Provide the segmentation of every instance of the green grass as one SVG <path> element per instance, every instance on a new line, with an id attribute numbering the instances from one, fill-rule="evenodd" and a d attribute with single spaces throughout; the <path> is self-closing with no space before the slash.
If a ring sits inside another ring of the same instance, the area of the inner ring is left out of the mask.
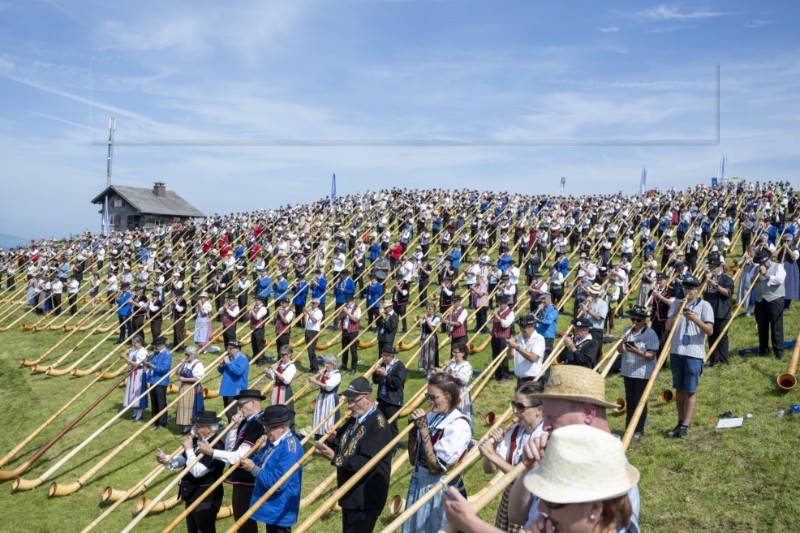
<path id="1" fill-rule="evenodd" d="M 699 385 L 697 410 L 690 440 L 668 440 L 663 433 L 675 424 L 675 405 L 659 405 L 657 398 L 650 401 L 649 421 L 643 440 L 633 443 L 628 452 L 630 462 L 641 470 L 642 520 L 643 531 L 787 531 L 796 528 L 794 512 L 800 502 L 800 481 L 796 475 L 800 467 L 797 450 L 800 434 L 800 416 L 788 414 L 789 404 L 800 403 L 797 389 L 786 394 L 776 390 L 775 377 L 786 370 L 787 362 L 770 358 L 739 357 L 735 350 L 756 345 L 754 319 L 738 318 L 731 330 L 731 365 L 706 369 Z M 99 498 L 103 487 L 129 488 L 155 465 L 155 447 L 172 450 L 180 444 L 180 437 L 173 433 L 147 431 L 97 474 L 80 491 L 68 497 L 47 499 L 48 482 L 34 491 L 10 494 L 10 482 L 6 482 L 0 505 L 5 530 L 78 532 L 104 510 Z M 88 383 L 89 378 L 56 377 L 34 374 L 19 365 L 20 358 L 35 358 L 64 333 L 22 331 L 17 328 L 0 334 L 0 421 L 0 454 L 4 454 Z M 122 388 L 114 393 L 53 447 L 23 477 L 31 480 L 45 471 L 120 409 Z M 126 419 L 118 421 L 50 479 L 70 483 L 139 427 Z M 22 451 L 5 469 L 10 469 L 20 464 L 112 384 L 103 380 Z M 487 411 L 502 412 L 507 406 L 515 386 L 511 382 L 500 385 L 492 382 L 475 401 L 477 434 L 486 431 L 481 418 Z M 119 531 L 133 516 L 133 502 L 126 502 L 98 527 L 98 531 Z M 332 472 L 330 465 L 316 458 L 304 469 L 304 493 Z M 716 430 L 712 419 L 726 410 L 740 416 L 754 414 L 741 429 Z M 159 531 L 177 514 L 173 511 L 146 518 L 138 527 L 143 531 Z M 800 326 L 800 312 L 796 306 L 785 315 L 784 324 L 787 340 L 795 337 Z M 475 492 L 490 478 L 475 466 L 464 476 L 468 491 Z M 393 478 L 390 494 L 405 495 L 411 468 L 407 465 Z M 333 512 L 314 526 L 313 531 L 340 531 L 340 517 Z M 625 395 L 620 376 L 607 378 L 607 397 L 611 400 Z M 310 425 L 309 395 L 297 403 L 298 427 Z M 405 391 L 416 391 L 424 384 L 420 372 L 410 372 Z M 609 421 L 614 432 L 624 432 L 624 414 L 612 414 Z M 672 385 L 668 368 L 660 375 L 653 394 Z M 164 473 L 146 493 L 152 498 L 164 487 L 170 476 Z M 489 359 L 489 350 L 470 358 L 474 368 L 484 368 Z M 85 367 L 113 347 L 110 342 L 86 361 Z M 362 352 L 362 361 L 375 361 L 375 347 Z M 207 400 L 207 408 L 222 410 L 221 399 Z M 480 513 L 491 522 L 496 504 Z M 217 376 L 206 381 L 206 386 L 217 388 Z M 85 353 L 79 349 L 64 365 Z M 569 317 L 562 317 L 560 331 L 565 329 Z M 787 411 L 786 418 L 777 418 L 779 408 Z M 379 524 L 388 524 L 392 518 L 383 515 Z M 623 319 L 617 321 L 618 330 L 630 321 Z M 220 528 L 227 528 L 233 520 L 219 522 Z M 311 509 L 301 510 L 301 522 Z M 65 352 L 59 351 L 47 360 L 53 360 Z M 406 360 L 414 351 L 400 353 Z"/>

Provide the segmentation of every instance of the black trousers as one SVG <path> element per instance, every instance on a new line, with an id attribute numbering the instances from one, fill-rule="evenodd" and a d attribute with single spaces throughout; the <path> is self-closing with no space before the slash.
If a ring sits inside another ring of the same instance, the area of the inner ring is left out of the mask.
<path id="1" fill-rule="evenodd" d="M 119 325 L 120 323 L 119 332 L 119 343 L 124 342 L 127 338 L 131 336 L 132 332 L 132 328 L 131 321 L 127 320 L 129 316 L 118 315 Z"/>
<path id="2" fill-rule="evenodd" d="M 502 338 L 492 337 L 491 341 L 492 355 L 493 359 L 497 357 L 503 350 L 506 346 L 507 338 Z M 510 374 L 508 360 L 507 356 L 504 356 L 502 362 L 497 368 L 494 375 L 495 379 L 498 380 L 505 378 Z"/>
<path id="3" fill-rule="evenodd" d="M 69 311 L 71 315 L 75 315 L 78 311 L 77 310 L 77 293 L 69 293 L 68 296 L 69 307 Z"/>
<path id="4" fill-rule="evenodd" d="M 246 513 L 250 506 L 250 503 L 254 488 L 253 486 L 239 485 L 234 485 L 232 493 L 232 505 L 234 516 L 237 520 Z M 240 532 L 249 533 L 258 533 L 258 523 L 251 519 L 245 522 L 239 529 Z"/>
<path id="5" fill-rule="evenodd" d="M 269 533 L 291 533 L 291 527 L 285 527 L 268 524 L 266 524 L 266 532 Z"/>
<path id="6" fill-rule="evenodd" d="M 764 356 L 768 352 L 770 330 L 773 351 L 777 357 L 782 357 L 783 353 L 783 324 L 784 298 L 780 298 L 770 301 L 763 300 L 755 303 L 755 318 L 758 326 L 759 346 L 759 353 Z"/>
<path id="7" fill-rule="evenodd" d="M 255 329 L 251 331 L 251 343 L 253 351 L 253 356 L 263 357 L 263 353 L 265 345 L 264 340 L 264 331 L 263 327 Z"/>
<path id="8" fill-rule="evenodd" d="M 149 395 L 151 406 L 151 412 L 153 418 L 161 411 L 165 409 L 167 405 L 166 396 L 167 386 L 159 385 L 150 390 Z M 166 410 L 153 425 L 156 426 L 166 427 L 168 416 Z"/>
<path id="9" fill-rule="evenodd" d="M 657 335 L 659 340 L 659 346 L 662 347 L 665 339 L 666 329 L 666 321 L 660 321 L 653 320 L 651 323 L 651 327 Z"/>
<path id="10" fill-rule="evenodd" d="M 182 344 L 185 338 L 185 319 L 182 318 L 177 320 L 173 324 L 173 349 L 178 348 L 180 344 L 182 349 L 183 348 Z"/>
<path id="11" fill-rule="evenodd" d="M 216 516 L 220 507 L 219 502 L 207 502 L 200 503 L 186 518 L 186 522 L 188 533 L 216 533 Z M 186 507 L 190 506 L 191 502 L 186 502 Z"/>
<path id="12" fill-rule="evenodd" d="M 625 389 L 626 413 L 626 427 L 629 425 L 638 404 L 641 399 L 647 384 L 648 380 L 646 379 L 623 377 Z M 643 432 L 647 415 L 647 406 L 645 402 L 644 409 L 637 423 L 635 432 Z"/>
<path id="13" fill-rule="evenodd" d="M 144 341 L 145 338 L 145 332 L 143 331 L 144 317 L 145 316 L 134 314 L 131 320 L 131 324 L 133 335 L 140 335 Z"/>
<path id="14" fill-rule="evenodd" d="M 307 347 L 307 351 L 309 359 L 309 365 L 312 372 L 316 372 L 320 369 L 317 360 L 316 351 L 317 337 L 319 333 L 318 331 L 311 330 L 305 329 L 305 340 Z"/>
<path id="15" fill-rule="evenodd" d="M 224 328 L 223 335 L 223 343 L 227 346 L 229 342 L 234 342 L 237 340 L 236 335 L 236 324 L 235 322 L 231 324 L 230 323 L 230 327 Z"/>
<path id="16" fill-rule="evenodd" d="M 342 509 L 342 529 L 343 533 L 372 533 L 381 511 L 380 509 L 362 510 L 352 509 Z"/>
<path id="17" fill-rule="evenodd" d="M 61 308 L 62 294 L 55 294 L 55 292 L 52 296 L 53 310 L 56 316 L 61 314 Z"/>
<path id="18" fill-rule="evenodd" d="M 348 355 L 351 361 L 350 370 L 356 370 L 358 362 L 358 347 L 356 339 L 358 335 L 358 332 L 349 333 L 347 332 L 342 332 L 342 339 L 341 344 L 343 352 L 342 355 L 342 369 L 348 368 Z"/>
<path id="19" fill-rule="evenodd" d="M 377 409 L 382 413 L 383 413 L 387 421 L 393 416 L 400 410 L 401 406 L 386 403 L 385 401 L 379 398 L 377 405 Z M 393 437 L 397 436 L 399 429 L 398 431 L 397 419 L 390 424 Z"/>
<path id="20" fill-rule="evenodd" d="M 729 345 L 727 331 L 724 335 L 715 349 L 710 358 L 710 365 L 714 365 L 719 363 L 728 364 L 728 355 Z M 709 347 L 715 343 L 726 326 L 730 319 L 714 320 L 713 333 L 708 338 L 708 343 Z"/>
<path id="21" fill-rule="evenodd" d="M 225 409 L 231 404 L 237 402 L 233 396 L 222 396 L 223 406 Z M 226 414 L 227 420 L 229 424 L 233 416 L 237 410 L 234 408 L 226 410 Z"/>
<path id="22" fill-rule="evenodd" d="M 151 332 L 153 339 L 161 336 L 162 330 L 162 320 L 153 320 L 150 324 Z"/>
<path id="23" fill-rule="evenodd" d="M 395 313 L 400 317 L 400 322 L 402 326 L 402 332 L 407 332 L 407 320 L 406 316 L 408 303 L 404 304 L 393 304 L 393 308 Z"/>

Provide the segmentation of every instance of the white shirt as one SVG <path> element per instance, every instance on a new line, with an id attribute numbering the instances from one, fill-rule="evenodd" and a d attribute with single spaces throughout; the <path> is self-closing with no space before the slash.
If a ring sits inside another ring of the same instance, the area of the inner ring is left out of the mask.
<path id="1" fill-rule="evenodd" d="M 308 318 L 305 323 L 305 329 L 309 331 L 320 331 L 321 326 L 321 322 L 323 318 L 322 311 L 318 308 L 308 308 Z M 313 321 L 311 320 L 313 317 Z"/>
<path id="2" fill-rule="evenodd" d="M 540 373 L 542 368 L 545 350 L 545 340 L 543 336 L 534 330 L 531 336 L 526 342 L 522 334 L 518 335 L 516 341 L 522 349 L 529 353 L 535 353 L 538 357 L 537 362 L 532 362 L 524 357 L 515 349 L 513 350 L 514 366 L 514 374 L 518 377 L 535 377 Z"/>

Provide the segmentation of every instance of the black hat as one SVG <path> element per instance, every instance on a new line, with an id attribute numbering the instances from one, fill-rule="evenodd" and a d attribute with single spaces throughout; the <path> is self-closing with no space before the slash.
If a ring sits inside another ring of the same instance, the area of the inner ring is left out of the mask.
<path id="1" fill-rule="evenodd" d="M 698 287 L 702 284 L 701 283 L 698 279 L 689 274 L 688 274 L 681 280 L 681 284 L 694 287 Z"/>
<path id="2" fill-rule="evenodd" d="M 151 296 L 160 296 L 161 293 L 157 290 L 153 290 L 151 293 Z"/>
<path id="3" fill-rule="evenodd" d="M 650 318 L 650 313 L 648 309 L 642 306 L 637 305 L 632 308 L 629 312 L 629 316 L 633 316 L 646 318 Z"/>
<path id="4" fill-rule="evenodd" d="M 277 299 L 278 303 L 287 303 L 289 302 L 288 298 L 284 297 L 281 297 Z"/>
<path id="5" fill-rule="evenodd" d="M 358 377 L 352 381 L 346 390 L 342 394 L 348 399 L 355 399 L 366 394 L 371 394 L 372 390 L 370 382 L 365 377 Z"/>
<path id="6" fill-rule="evenodd" d="M 668 276 L 663 272 L 657 272 L 656 275 L 656 279 L 666 279 Z"/>
<path id="7" fill-rule="evenodd" d="M 710 257 L 707 262 L 709 266 L 713 267 L 717 267 L 721 265 L 722 264 L 721 260 L 717 257 Z"/>
<path id="8" fill-rule="evenodd" d="M 261 400 L 265 400 L 266 396 L 262 395 L 260 389 L 240 389 L 237 395 L 233 396 L 236 400 L 249 398 Z"/>
<path id="9" fill-rule="evenodd" d="M 192 423 L 198 425 L 206 425 L 219 424 L 221 421 L 221 419 L 217 417 L 217 413 L 214 411 L 198 411 L 196 415 L 192 420 Z"/>
<path id="10" fill-rule="evenodd" d="M 578 317 L 572 320 L 572 325 L 576 328 L 584 327 L 588 328 L 592 328 L 592 323 L 587 319 Z"/>
<path id="11" fill-rule="evenodd" d="M 255 300 L 262 301 L 262 302 L 265 301 L 265 297 L 261 295 L 256 295 L 254 298 Z"/>
<path id="12" fill-rule="evenodd" d="M 241 349 L 242 346 L 241 343 L 235 340 L 233 340 L 226 343 L 226 347 L 234 347 L 240 349 Z"/>
<path id="13" fill-rule="evenodd" d="M 537 320 L 533 314 L 527 314 L 522 316 L 518 320 L 518 324 L 522 327 L 526 327 L 531 326 L 536 324 Z"/>
<path id="14" fill-rule="evenodd" d="M 497 302 L 502 304 L 504 303 L 508 303 L 509 299 L 508 295 L 504 294 L 498 294 L 496 298 Z"/>
<path id="15" fill-rule="evenodd" d="M 354 295 L 352 294 L 346 294 L 345 296 L 345 300 L 348 301 L 353 301 L 354 299 Z"/>
<path id="16" fill-rule="evenodd" d="M 165 337 L 161 336 L 157 337 L 155 337 L 152 342 L 153 345 L 166 344 L 167 340 Z"/>
<path id="17" fill-rule="evenodd" d="M 174 289 L 173 292 L 176 296 L 181 296 L 184 294 L 184 290 L 182 289 Z"/>
<path id="18" fill-rule="evenodd" d="M 121 284 L 121 288 L 128 288 L 132 285 L 128 282 L 124 282 Z"/>
<path id="19" fill-rule="evenodd" d="M 388 346 L 380 351 L 381 355 L 386 354 L 396 355 L 398 353 L 397 349 L 392 346 Z"/>
<path id="20" fill-rule="evenodd" d="M 295 411 L 289 409 L 286 405 L 280 404 L 275 405 L 271 405 L 264 409 L 259 419 L 262 425 L 266 427 L 272 427 L 288 423 Z"/>
<path id="21" fill-rule="evenodd" d="M 765 249 L 761 249 L 755 254 L 754 258 L 754 262 L 759 265 L 764 263 L 766 261 L 771 258 L 771 253 Z"/>

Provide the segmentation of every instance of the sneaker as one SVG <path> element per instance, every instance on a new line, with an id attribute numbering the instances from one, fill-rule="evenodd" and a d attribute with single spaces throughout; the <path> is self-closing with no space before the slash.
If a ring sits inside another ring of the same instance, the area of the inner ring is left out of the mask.
<path id="1" fill-rule="evenodd" d="M 687 426 L 681 426 L 679 429 L 678 435 L 676 435 L 680 438 L 689 438 L 689 427 Z"/>
<path id="2" fill-rule="evenodd" d="M 633 435 L 633 440 L 635 441 L 639 441 L 642 437 L 643 436 L 642 432 L 635 432 Z"/>
<path id="3" fill-rule="evenodd" d="M 675 427 L 675 428 L 667 432 L 667 434 L 666 434 L 668 438 L 675 438 L 679 437 L 681 427 L 683 427 L 683 426 L 682 422 L 679 422 Z"/>

